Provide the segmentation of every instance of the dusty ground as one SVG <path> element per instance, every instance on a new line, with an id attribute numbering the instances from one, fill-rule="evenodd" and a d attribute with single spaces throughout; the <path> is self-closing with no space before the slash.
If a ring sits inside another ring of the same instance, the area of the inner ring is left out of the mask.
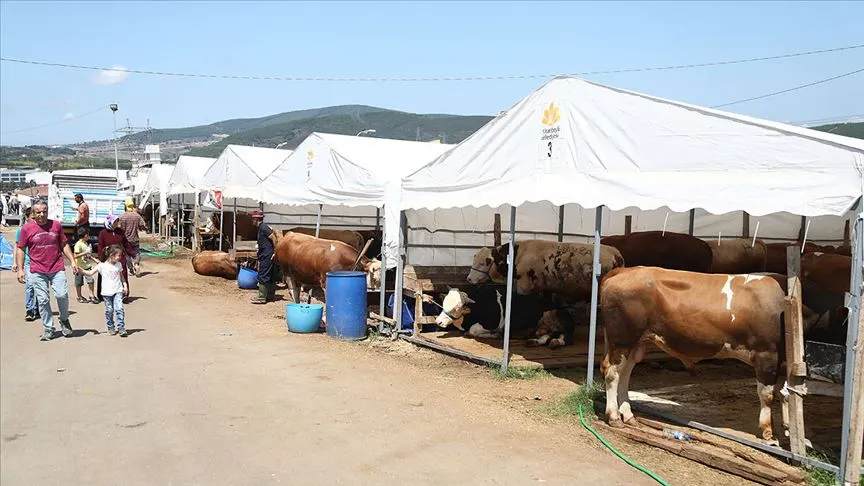
<path id="1" fill-rule="evenodd" d="M 0 483 L 4 485 L 55 484 L 560 484 L 656 484 L 616 458 L 571 418 L 553 417 L 545 409 L 558 398 L 575 389 L 580 371 L 534 380 L 498 380 L 486 369 L 408 345 L 381 340 L 350 343 L 336 341 L 325 335 L 289 334 L 284 321 L 284 302 L 255 307 L 247 303 L 252 294 L 230 282 L 194 275 L 188 260 L 146 261 L 144 278 L 131 280 L 133 302 L 127 306 L 128 329 L 135 330 L 127 339 L 105 335 L 102 306 L 72 303 L 75 337 L 39 343 L 40 324 L 23 322 L 23 289 L 9 272 L 0 272 L 0 436 Z M 739 485 L 747 482 L 682 459 L 614 437 L 606 437 L 620 451 L 673 484 Z"/>

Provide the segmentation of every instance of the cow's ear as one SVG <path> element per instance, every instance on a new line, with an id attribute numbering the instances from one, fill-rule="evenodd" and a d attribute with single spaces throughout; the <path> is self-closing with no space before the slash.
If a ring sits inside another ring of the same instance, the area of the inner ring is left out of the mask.
<path id="1" fill-rule="evenodd" d="M 468 296 L 466 292 L 460 292 L 462 302 L 465 304 L 473 304 L 476 302 Z"/>

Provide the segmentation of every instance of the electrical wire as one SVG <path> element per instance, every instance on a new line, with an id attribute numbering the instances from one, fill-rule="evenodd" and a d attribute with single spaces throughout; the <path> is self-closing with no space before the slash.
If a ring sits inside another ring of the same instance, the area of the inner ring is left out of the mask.
<path id="1" fill-rule="evenodd" d="M 698 63 L 597 71 L 590 71 L 566 74 L 505 75 L 501 76 L 420 77 L 320 77 L 231 75 L 221 74 L 172 72 L 93 66 L 0 57 L 0 61 L 22 64 L 99 71 L 112 71 L 146 75 L 222 79 L 249 80 L 341 82 L 436 82 L 504 80 L 550 78 L 561 75 L 579 76 L 687 69 L 757 62 L 822 54 L 862 48 L 863 44 L 761 57 Z"/>
<path id="2" fill-rule="evenodd" d="M 778 91 L 773 92 L 762 95 L 730 102 L 710 107 L 712 108 L 719 108 L 733 105 L 757 100 L 766 98 L 806 88 L 829 82 L 835 80 L 864 72 L 864 68 L 827 78 L 809 83 Z"/>
<path id="3" fill-rule="evenodd" d="M 4 135 L 19 133 L 45 128 L 69 122 L 100 112 L 109 108 L 105 105 L 91 111 L 57 121 L 46 124 L 20 129 L 8 131 L 0 132 Z"/>

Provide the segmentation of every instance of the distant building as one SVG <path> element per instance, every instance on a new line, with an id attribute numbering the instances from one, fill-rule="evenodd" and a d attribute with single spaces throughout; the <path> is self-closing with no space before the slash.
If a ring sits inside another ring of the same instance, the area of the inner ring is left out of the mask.
<path id="1" fill-rule="evenodd" d="M 143 156 L 143 160 L 141 162 L 142 165 L 149 164 L 161 164 L 161 157 L 160 146 L 156 144 L 145 145 Z"/>
<path id="2" fill-rule="evenodd" d="M 0 183 L 4 184 L 13 184 L 17 186 L 22 186 L 26 185 L 28 175 L 38 171 L 38 169 L 34 169 L 0 168 Z"/>

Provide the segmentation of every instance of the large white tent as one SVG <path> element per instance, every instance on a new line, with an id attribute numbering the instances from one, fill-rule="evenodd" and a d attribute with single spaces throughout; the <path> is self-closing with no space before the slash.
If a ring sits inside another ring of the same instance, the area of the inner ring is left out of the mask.
<path id="1" fill-rule="evenodd" d="M 238 198 L 245 197 L 254 197 L 254 190 L 258 184 L 291 154 L 292 150 L 287 150 L 236 145 L 228 145 L 207 170 L 201 180 L 202 189 L 222 191 L 224 197 Z"/>
<path id="2" fill-rule="evenodd" d="M 143 195 L 138 207 L 144 207 L 153 195 L 158 195 L 160 204 L 160 215 L 163 216 L 167 215 L 167 202 L 169 182 L 176 166 L 168 164 L 154 164 L 151 168 L 148 176 L 141 190 Z"/>
<path id="3" fill-rule="evenodd" d="M 848 466 L 857 471 L 859 464 L 846 464 L 851 414 L 852 380 L 858 336 L 862 263 L 862 197 L 864 193 L 864 141 L 662 99 L 569 77 L 557 77 L 526 97 L 451 150 L 404 179 L 399 194 L 392 195 L 404 211 L 511 206 L 511 240 L 515 235 L 517 208 L 542 203 L 594 208 L 595 269 L 599 267 L 599 241 L 604 206 L 616 211 L 668 209 L 679 214 L 697 208 L 717 216 L 744 210 L 755 216 L 854 217 L 853 262 L 844 395 L 842 473 Z M 598 278 L 595 272 L 589 342 L 589 362 L 593 362 Z M 510 311 L 508 291 L 503 366 L 507 364 Z M 593 378 L 593 366 L 588 366 L 588 382 Z"/>
<path id="4" fill-rule="evenodd" d="M 189 194 L 193 194 L 201 190 L 201 182 L 205 173 L 216 160 L 215 158 L 198 157 L 183 155 L 179 157 L 168 183 L 168 195 Z"/>

